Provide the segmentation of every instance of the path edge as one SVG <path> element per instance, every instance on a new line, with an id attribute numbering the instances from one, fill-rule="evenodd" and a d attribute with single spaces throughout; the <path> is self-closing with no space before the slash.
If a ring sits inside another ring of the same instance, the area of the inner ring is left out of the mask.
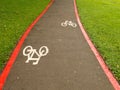
<path id="1" fill-rule="evenodd" d="M 19 53 L 22 46 L 26 38 L 35 24 L 39 21 L 37 20 L 40 20 L 43 15 L 45 14 L 52 4 L 53 4 L 54 0 L 50 0 L 50 1 L 46 7 L 38 16 L 30 25 L 26 30 L 20 39 L 18 43 L 12 53 L 9 59 L 8 60 L 8 61 L 0 76 L 0 90 L 2 90 L 6 80 L 13 65 L 18 55 L 18 53 Z"/>
<path id="2" fill-rule="evenodd" d="M 104 72 L 109 80 L 113 86 L 115 90 L 120 90 L 120 86 L 118 82 L 115 78 L 111 71 L 110 71 L 108 67 L 105 63 L 103 59 L 98 51 L 95 47 L 91 40 L 86 32 L 86 31 L 83 26 L 81 22 L 80 17 L 78 13 L 77 5 L 76 4 L 76 0 L 74 0 L 74 7 L 75 13 L 77 20 L 78 23 L 83 35 L 85 38 L 90 47 L 97 59 Z"/>

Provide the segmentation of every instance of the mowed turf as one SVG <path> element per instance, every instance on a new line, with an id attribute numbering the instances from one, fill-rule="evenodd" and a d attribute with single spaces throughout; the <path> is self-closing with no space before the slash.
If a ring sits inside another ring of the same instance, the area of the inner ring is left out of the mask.
<path id="1" fill-rule="evenodd" d="M 33 21 L 42 11 L 50 1 L 51 0 L 1 0 L 0 3 L 0 70 L 2 70 L 2 69 L 6 63 L 6 62 L 11 54 L 17 43 L 24 32 L 27 28 Z"/>
<path id="2" fill-rule="evenodd" d="M 88 34 L 94 43 L 97 48 L 100 52 L 110 69 L 114 74 L 118 81 L 119 80 L 120 82 L 120 0 L 77 0 L 77 4 L 79 13 L 81 18 L 81 20 L 84 26 L 87 31 Z"/>

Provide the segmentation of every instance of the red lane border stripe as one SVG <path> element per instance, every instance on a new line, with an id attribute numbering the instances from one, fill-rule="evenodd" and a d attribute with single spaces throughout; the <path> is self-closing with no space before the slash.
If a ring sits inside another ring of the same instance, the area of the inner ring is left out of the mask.
<path id="1" fill-rule="evenodd" d="M 91 49 L 95 55 L 104 72 L 113 86 L 115 90 L 120 90 L 120 86 L 116 79 L 114 77 L 110 70 L 109 70 L 107 65 L 105 63 L 99 52 L 97 50 L 92 42 L 86 32 L 80 20 L 78 13 L 76 2 L 76 0 L 74 0 L 74 7 L 77 20 L 80 28 L 83 34 Z"/>
<path id="2" fill-rule="evenodd" d="M 0 76 L 0 90 L 2 90 L 3 87 L 7 78 L 10 71 L 12 67 L 12 66 L 14 63 L 16 59 L 16 57 L 17 57 L 22 45 L 24 42 L 26 38 L 30 32 L 33 27 L 38 21 L 46 12 L 50 7 L 52 4 L 54 0 L 51 0 L 47 6 L 42 12 L 33 22 L 27 29 L 21 38 L 14 50 L 11 56 L 8 61 L 8 62 L 3 71 L 1 75 Z"/>

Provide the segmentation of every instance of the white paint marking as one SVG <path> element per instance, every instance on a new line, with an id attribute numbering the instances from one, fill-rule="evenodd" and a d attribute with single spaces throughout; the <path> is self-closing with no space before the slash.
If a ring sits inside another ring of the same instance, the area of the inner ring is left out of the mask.
<path id="1" fill-rule="evenodd" d="M 72 22 L 73 21 L 69 21 L 67 20 L 63 22 L 62 21 L 61 26 L 65 27 L 69 26 L 73 26 L 71 27 L 75 28 L 77 27 L 77 24 Z"/>
<path id="2" fill-rule="evenodd" d="M 37 65 L 39 61 L 42 56 L 46 56 L 48 54 L 49 50 L 47 46 L 42 46 L 39 50 L 39 52 L 36 51 L 36 49 L 33 49 L 32 46 L 26 46 L 23 51 L 23 55 L 28 57 L 28 58 L 25 63 L 29 63 L 29 61 L 36 61 L 32 63 L 34 64 L 32 65 Z M 37 57 L 34 57 L 35 54 Z"/>

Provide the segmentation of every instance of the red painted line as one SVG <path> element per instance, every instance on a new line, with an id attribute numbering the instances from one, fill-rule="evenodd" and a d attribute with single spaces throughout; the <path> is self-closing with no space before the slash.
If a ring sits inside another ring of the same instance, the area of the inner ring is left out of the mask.
<path id="1" fill-rule="evenodd" d="M 52 4 L 54 0 L 51 0 L 47 6 L 42 12 L 33 22 L 27 29 L 26 31 L 21 38 L 13 52 L 7 63 L 7 64 L 4 69 L 1 75 L 0 76 L 0 90 L 2 90 L 3 87 L 7 78 L 10 71 L 15 61 L 22 46 L 22 45 L 24 42 L 26 38 L 30 32 L 33 27 L 38 21 L 46 12 L 50 7 Z"/>
<path id="2" fill-rule="evenodd" d="M 80 20 L 78 13 L 76 2 L 76 0 L 74 0 L 74 7 L 77 20 L 80 28 L 83 34 L 91 49 L 95 55 L 104 72 L 113 86 L 115 90 L 120 90 L 120 86 L 116 79 L 115 79 L 113 75 L 106 64 L 105 63 L 99 52 L 97 50 L 92 42 L 86 32 Z"/>

